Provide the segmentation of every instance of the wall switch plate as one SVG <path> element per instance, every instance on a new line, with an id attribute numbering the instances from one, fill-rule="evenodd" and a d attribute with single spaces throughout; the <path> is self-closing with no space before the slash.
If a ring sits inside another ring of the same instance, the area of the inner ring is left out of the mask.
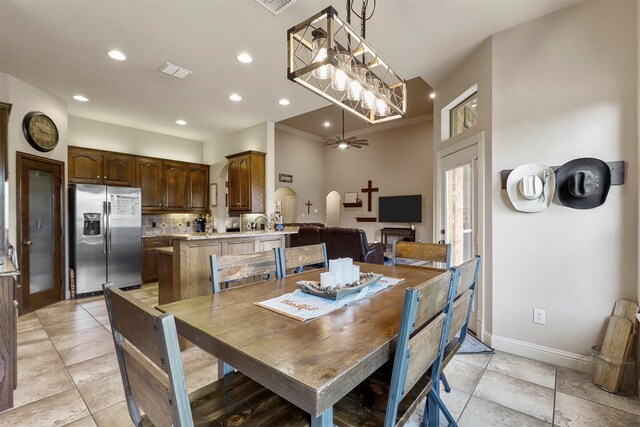
<path id="1" fill-rule="evenodd" d="M 546 315 L 545 310 L 541 309 L 534 309 L 533 313 L 534 313 L 533 317 L 533 321 L 534 323 L 544 325 L 545 323 L 545 319 Z"/>

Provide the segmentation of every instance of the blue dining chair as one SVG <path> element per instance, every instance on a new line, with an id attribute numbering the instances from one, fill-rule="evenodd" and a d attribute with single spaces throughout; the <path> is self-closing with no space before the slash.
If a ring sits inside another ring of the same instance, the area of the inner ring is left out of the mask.
<path id="1" fill-rule="evenodd" d="M 286 248 L 276 248 L 277 260 L 278 267 L 277 274 L 278 279 L 287 277 L 287 271 L 293 270 L 297 273 L 302 272 L 305 266 L 321 266 L 328 269 L 328 260 L 325 242 L 318 244 L 294 247 Z"/>
<path id="2" fill-rule="evenodd" d="M 459 272 L 456 268 L 443 272 L 434 278 L 415 287 L 406 289 L 400 325 L 393 362 L 390 376 L 388 370 L 389 363 L 377 371 L 334 406 L 334 422 L 339 426 L 383 425 L 389 427 L 404 424 L 418 404 L 426 396 L 428 401 L 433 403 L 428 407 L 441 410 L 451 425 L 455 425 L 455 420 L 433 388 L 440 373 L 442 358 L 442 352 L 448 336 L 448 329 L 455 311 L 452 307 L 458 283 Z"/>

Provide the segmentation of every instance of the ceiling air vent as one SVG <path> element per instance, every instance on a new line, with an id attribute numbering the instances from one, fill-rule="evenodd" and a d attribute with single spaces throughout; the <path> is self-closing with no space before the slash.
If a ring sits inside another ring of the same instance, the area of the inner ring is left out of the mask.
<path id="1" fill-rule="evenodd" d="M 277 15 L 286 9 L 298 0 L 255 0 L 262 5 L 270 11 L 275 15 Z"/>
<path id="2" fill-rule="evenodd" d="M 179 79 L 183 79 L 191 75 L 192 71 L 186 69 L 170 63 L 166 63 L 157 70 L 161 72 Z"/>

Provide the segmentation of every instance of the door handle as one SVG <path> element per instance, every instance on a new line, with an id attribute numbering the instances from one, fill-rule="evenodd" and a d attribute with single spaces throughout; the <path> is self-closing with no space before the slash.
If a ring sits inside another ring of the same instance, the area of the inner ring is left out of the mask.
<path id="1" fill-rule="evenodd" d="M 103 200 L 103 216 L 102 223 L 103 245 L 103 253 L 107 254 L 107 237 L 106 233 L 107 223 L 107 202 Z"/>
<path id="2" fill-rule="evenodd" d="M 23 245 L 27 246 L 31 246 L 32 242 L 31 240 L 29 240 L 21 242 L 23 243 Z"/>
<path id="3" fill-rule="evenodd" d="M 108 243 L 107 248 L 109 254 L 111 251 L 111 243 L 112 239 L 111 226 L 111 202 L 107 202 L 107 206 L 108 220 L 109 221 L 108 228 L 108 235 L 107 239 Z"/>

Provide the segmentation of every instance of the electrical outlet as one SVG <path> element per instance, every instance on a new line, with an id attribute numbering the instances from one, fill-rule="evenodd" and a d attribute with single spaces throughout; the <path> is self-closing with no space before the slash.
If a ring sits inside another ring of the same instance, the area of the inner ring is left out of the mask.
<path id="1" fill-rule="evenodd" d="M 533 321 L 534 323 L 544 325 L 545 323 L 545 310 L 541 309 L 534 309 L 533 313 Z"/>

